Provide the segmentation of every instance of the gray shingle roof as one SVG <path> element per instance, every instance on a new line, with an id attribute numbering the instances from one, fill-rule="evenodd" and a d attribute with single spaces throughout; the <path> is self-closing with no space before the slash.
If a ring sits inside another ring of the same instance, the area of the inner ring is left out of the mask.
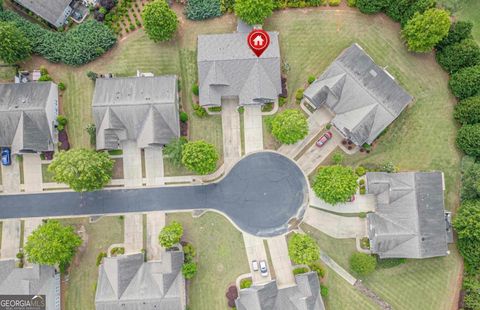
<path id="1" fill-rule="evenodd" d="M 41 82 L 37 83 L 5 84 L 0 84 L 0 125 L 0 147 L 12 147 L 12 151 L 15 153 L 22 151 L 53 151 L 54 138 L 52 133 L 53 129 L 54 115 L 54 106 L 58 101 L 58 92 L 57 85 L 51 82 Z"/>
<path id="2" fill-rule="evenodd" d="M 131 310 L 144 309 L 183 310 L 185 303 L 185 285 L 181 270 L 183 263 L 183 252 L 165 252 L 162 256 L 162 261 L 144 262 L 144 255 L 140 253 L 113 257 L 105 258 L 99 269 L 99 274 L 95 300 L 96 310 L 107 310 L 122 309 Z"/>
<path id="3" fill-rule="evenodd" d="M 441 172 L 413 172 L 393 173 L 373 172 L 367 174 L 367 193 L 376 195 L 377 205 L 376 212 L 367 214 L 368 230 L 371 250 L 382 258 L 424 258 L 447 255 L 447 224 L 445 218 L 443 191 L 443 177 Z"/>
<path id="4" fill-rule="evenodd" d="M 277 286 L 276 281 L 269 282 L 263 285 L 255 285 L 249 288 L 240 290 L 239 295 L 236 301 L 236 308 L 239 310 L 324 310 L 325 308 L 320 293 L 320 285 L 317 274 L 313 271 L 308 273 L 302 274 L 295 276 L 297 285 L 280 289 Z"/>
<path id="5" fill-rule="evenodd" d="M 353 45 L 341 53 L 337 58 L 318 79 L 307 88 L 304 93 L 305 98 L 317 107 L 325 105 L 335 114 L 332 124 L 357 145 L 371 144 L 386 127 L 396 119 L 408 104 L 412 101 L 412 97 L 396 83 L 394 79 L 385 71 L 374 63 L 370 56 L 357 44 Z"/>
<path id="6" fill-rule="evenodd" d="M 32 265 L 32 267 L 24 268 L 15 268 L 15 261 L 13 260 L 0 260 L 0 295 L 45 295 L 46 299 L 46 309 L 51 310 L 60 309 L 60 276 L 53 267 L 44 265 Z"/>
<path id="7" fill-rule="evenodd" d="M 225 34 L 203 35 L 198 36 L 198 53 L 197 58 L 199 82 L 200 102 L 201 106 L 220 106 L 222 97 L 238 97 L 240 105 L 261 104 L 268 102 L 274 102 L 278 100 L 278 95 L 282 92 L 281 85 L 280 54 L 278 32 L 269 32 L 271 44 L 259 58 L 249 48 L 247 42 L 247 32 Z"/>
<path id="8" fill-rule="evenodd" d="M 65 20 L 63 16 L 65 11 L 72 1 L 73 0 L 15 0 L 15 1 L 42 18 L 51 24 L 57 27 L 61 26 Z"/>
<path id="9" fill-rule="evenodd" d="M 119 78 L 97 79 L 93 101 L 93 111 L 97 132 L 97 149 L 118 149 L 122 140 L 135 140 L 140 148 L 146 147 L 150 145 L 163 145 L 180 136 L 179 119 L 179 106 L 177 92 L 177 76 L 170 75 L 168 76 Z"/>

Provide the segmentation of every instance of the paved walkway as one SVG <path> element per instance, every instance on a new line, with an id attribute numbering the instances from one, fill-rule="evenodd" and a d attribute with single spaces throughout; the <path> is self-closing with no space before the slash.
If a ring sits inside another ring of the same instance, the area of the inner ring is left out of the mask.
<path id="1" fill-rule="evenodd" d="M 125 187 L 135 187 L 142 186 L 143 181 L 142 174 L 142 165 L 141 150 L 137 146 L 135 141 L 122 141 L 123 157 L 123 168 L 125 183 Z"/>
<path id="2" fill-rule="evenodd" d="M 163 151 L 162 147 L 156 146 L 144 148 L 145 162 L 146 182 L 147 186 L 160 185 L 164 185 L 164 179 L 163 181 L 164 176 L 163 155 Z"/>
<path id="3" fill-rule="evenodd" d="M 41 159 L 39 154 L 23 154 L 23 162 L 24 184 L 24 188 L 26 192 L 40 192 L 43 190 L 42 183 L 43 182 L 42 175 L 42 170 Z"/>
<path id="4" fill-rule="evenodd" d="M 243 233 L 244 242 L 248 259 L 250 269 L 252 276 L 253 284 L 258 284 L 267 282 L 271 281 L 271 277 L 270 266 L 268 266 L 268 262 L 267 255 L 264 244 L 263 239 L 249 234 L 247 233 Z M 267 267 L 269 272 L 267 277 L 261 276 L 260 271 L 253 271 L 252 267 L 252 263 L 255 259 L 259 264 L 261 260 L 265 260 L 267 263 Z"/>
<path id="5" fill-rule="evenodd" d="M 358 280 L 339 265 L 326 254 L 322 252 L 320 252 L 320 258 L 324 263 L 349 283 L 349 284 L 354 285 L 357 281 Z"/>
<path id="6" fill-rule="evenodd" d="M 366 220 L 358 217 L 349 217 L 341 216 L 309 207 L 305 213 L 304 222 L 332 237 L 341 239 L 344 238 L 353 238 L 366 236 Z"/>
<path id="7" fill-rule="evenodd" d="M 337 213 L 350 213 L 371 212 L 375 211 L 376 205 L 376 200 L 375 195 L 368 194 L 364 195 L 359 194 L 355 195 L 355 201 L 351 202 L 342 203 L 334 205 L 327 203 L 321 199 L 317 197 L 313 191 L 311 191 L 309 196 L 310 200 L 310 205 L 316 208 Z"/>
<path id="8" fill-rule="evenodd" d="M 227 100 L 222 100 L 222 110 L 221 114 L 222 120 L 223 140 L 224 156 L 224 162 L 227 168 L 232 166 L 241 156 L 241 145 L 240 122 L 240 118 L 239 114 L 237 110 L 238 106 L 238 100 L 231 99 Z"/>
<path id="9" fill-rule="evenodd" d="M 146 246 L 147 254 L 147 261 L 156 260 L 161 260 L 162 254 L 164 250 L 159 243 L 158 237 L 166 222 L 165 212 L 151 212 L 147 214 L 147 242 Z"/>
<path id="10" fill-rule="evenodd" d="M 295 276 L 294 278 L 292 266 L 288 252 L 288 248 L 286 239 L 284 235 L 266 239 L 268 242 L 268 246 L 273 266 L 275 273 L 275 277 L 279 288 L 282 288 L 296 285 Z"/>
<path id="11" fill-rule="evenodd" d="M 0 255 L 0 259 L 14 259 L 19 251 L 20 246 L 21 224 L 21 220 L 4 220 L 2 223 L 2 239 Z"/>
<path id="12" fill-rule="evenodd" d="M 245 106 L 244 115 L 244 128 L 245 154 L 248 154 L 252 152 L 263 150 L 263 122 L 262 117 L 261 106 L 257 105 L 252 106 Z"/>

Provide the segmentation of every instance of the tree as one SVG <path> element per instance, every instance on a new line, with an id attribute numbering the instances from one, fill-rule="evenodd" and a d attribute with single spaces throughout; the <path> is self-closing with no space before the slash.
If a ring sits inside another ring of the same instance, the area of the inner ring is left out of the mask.
<path id="1" fill-rule="evenodd" d="M 189 263 L 184 263 L 182 267 L 182 273 L 186 280 L 187 279 L 192 279 L 195 275 L 197 271 L 197 267 L 196 263 L 192 262 L 187 262 Z"/>
<path id="2" fill-rule="evenodd" d="M 264 20 L 269 17 L 272 13 L 274 8 L 273 0 L 236 0 L 234 7 L 235 13 L 241 20 L 250 25 L 263 24 Z"/>
<path id="3" fill-rule="evenodd" d="M 462 177 L 461 198 L 464 200 L 476 199 L 480 199 L 480 163 L 476 163 L 472 157 L 472 163 L 465 167 L 465 165 L 462 165 Z M 466 160 L 462 160 L 462 164 L 463 162 Z"/>
<path id="4" fill-rule="evenodd" d="M 462 124 L 471 124 L 480 123 L 480 96 L 475 96 L 463 100 L 458 103 L 455 107 L 454 112 L 454 116 L 456 120 Z"/>
<path id="5" fill-rule="evenodd" d="M 306 137 L 308 133 L 308 125 L 307 120 L 303 113 L 298 110 L 288 109 L 281 112 L 274 117 L 271 122 L 271 131 L 276 140 L 282 143 L 287 144 L 292 144 Z"/>
<path id="6" fill-rule="evenodd" d="M 449 85 L 453 93 L 457 98 L 464 99 L 468 98 L 473 96 L 480 95 L 480 64 L 475 66 L 466 68 L 460 70 L 452 75 L 449 81 Z"/>
<path id="7" fill-rule="evenodd" d="M 145 30 L 150 39 L 151 39 L 155 42 L 167 41 L 171 39 L 176 31 L 178 25 L 178 21 L 177 17 L 175 13 L 169 6 L 165 0 L 156 0 L 146 4 L 143 9 L 142 16 Z"/>
<path id="8" fill-rule="evenodd" d="M 80 149 L 72 149 L 66 152 L 62 151 L 56 154 L 52 162 L 48 167 L 48 171 L 54 174 L 53 179 L 57 182 L 67 184 L 72 189 L 78 192 L 92 191 L 101 189 L 110 182 L 112 174 L 113 162 L 105 152 L 96 152 L 92 150 Z"/>
<path id="9" fill-rule="evenodd" d="M 469 125 L 471 124 L 464 125 L 460 128 L 457 134 L 456 142 L 458 147 L 465 152 L 465 154 L 475 157 L 480 157 L 480 122 L 479 124 Z"/>
<path id="10" fill-rule="evenodd" d="M 50 220 L 35 229 L 28 238 L 24 248 L 28 261 L 35 264 L 54 265 L 60 265 L 62 272 L 66 268 L 73 257 L 78 247 L 81 245 L 82 241 L 80 237 L 75 233 L 72 226 L 63 226 L 58 221 Z"/>
<path id="11" fill-rule="evenodd" d="M 215 171 L 218 158 L 217 152 L 214 146 L 202 140 L 198 140 L 200 141 L 189 142 L 183 146 L 182 157 L 182 163 L 189 169 L 202 175 L 210 173 Z"/>
<path id="12" fill-rule="evenodd" d="M 349 260 L 350 268 L 355 273 L 360 276 L 365 276 L 370 274 L 375 270 L 377 262 L 375 257 L 364 253 L 356 252 L 351 255 Z"/>
<path id="13" fill-rule="evenodd" d="M 189 0 L 185 7 L 185 13 L 188 19 L 195 20 L 203 20 L 222 15 L 221 9 L 221 5 L 220 0 Z"/>
<path id="14" fill-rule="evenodd" d="M 161 246 L 168 249 L 179 243 L 183 235 L 183 229 L 182 225 L 178 222 L 176 221 L 172 221 L 169 225 L 165 226 L 161 231 L 159 235 L 159 242 Z"/>
<path id="15" fill-rule="evenodd" d="M 406 24 L 409 19 L 417 12 L 422 13 L 426 10 L 435 6 L 435 0 L 395 0 L 390 2 L 386 9 L 386 14 L 390 17 L 396 21 L 401 22 L 402 26 Z"/>
<path id="16" fill-rule="evenodd" d="M 384 9 L 389 5 L 389 0 L 356 0 L 356 5 L 362 13 L 367 14 L 372 14 L 380 12 Z"/>
<path id="17" fill-rule="evenodd" d="M 462 41 L 448 46 L 443 49 L 436 54 L 437 61 L 447 72 L 452 73 L 456 72 L 463 68 L 470 67 L 475 65 L 480 64 L 480 48 L 474 39 L 466 39 Z"/>
<path id="18" fill-rule="evenodd" d="M 476 309 L 480 309 L 480 275 L 475 272 L 467 272 L 464 277 L 463 286 L 463 290 L 465 294 L 463 301 L 464 303 L 464 309 L 469 309 L 471 310 Z"/>
<path id="19" fill-rule="evenodd" d="M 295 233 L 288 242 L 288 250 L 290 258 L 295 264 L 311 264 L 316 261 L 320 258 L 319 249 L 318 245 L 313 238 L 308 235 L 304 234 Z"/>
<path id="20" fill-rule="evenodd" d="M 473 23 L 469 21 L 458 21 L 451 24 L 448 34 L 439 44 L 435 47 L 440 50 L 451 44 L 457 43 L 465 39 L 472 39 L 472 33 Z"/>
<path id="21" fill-rule="evenodd" d="M 453 224 L 458 236 L 458 245 L 460 252 L 464 258 L 470 269 L 477 270 L 480 268 L 480 247 L 478 246 L 480 243 L 480 200 L 468 200 L 463 202 L 457 214 L 454 219 Z"/>
<path id="22" fill-rule="evenodd" d="M 421 13 L 416 12 L 413 17 L 413 18 L 408 21 L 402 32 L 403 37 L 406 39 L 407 46 L 410 51 L 419 52 L 428 52 L 447 35 L 450 27 L 450 17 L 448 12 L 442 9 L 433 8 Z"/>
<path id="23" fill-rule="evenodd" d="M 87 77 L 91 79 L 91 80 L 95 82 L 98 76 L 98 74 L 92 71 L 88 71 L 87 73 Z"/>
<path id="24" fill-rule="evenodd" d="M 356 173 L 349 167 L 337 165 L 333 166 L 320 167 L 313 183 L 313 190 L 318 197 L 330 204 L 335 204 L 348 201 L 355 193 L 358 187 Z"/>
<path id="25" fill-rule="evenodd" d="M 182 162 L 182 156 L 183 148 L 186 143 L 188 143 L 188 140 L 184 137 L 179 137 L 181 138 L 171 140 L 163 149 L 163 152 L 166 158 L 176 166 L 181 166 Z"/>
<path id="26" fill-rule="evenodd" d="M 13 64 L 17 62 L 21 61 L 29 57 L 31 53 L 31 45 L 30 41 L 26 38 L 22 31 L 16 28 L 14 24 L 4 22 L 0 22 L 0 42 L 3 42 L 0 45 L 0 59 L 4 62 L 8 64 Z"/>

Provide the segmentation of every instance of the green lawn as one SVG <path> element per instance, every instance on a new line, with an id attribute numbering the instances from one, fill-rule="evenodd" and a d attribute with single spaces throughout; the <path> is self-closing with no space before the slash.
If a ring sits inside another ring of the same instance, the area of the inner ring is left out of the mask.
<path id="1" fill-rule="evenodd" d="M 454 295 L 460 269 L 460 258 L 455 248 L 450 246 L 451 254 L 446 257 L 420 260 L 409 260 L 404 264 L 390 269 L 378 269 L 371 275 L 363 279 L 364 284 L 370 288 L 382 298 L 392 305 L 393 309 L 403 309 L 407 310 L 416 309 L 430 310 L 452 309 L 455 304 Z M 321 249 L 344 268 L 349 270 L 348 257 L 356 251 L 354 239 L 345 239 L 341 240 L 332 238 L 306 224 L 302 224 L 302 229 L 316 239 Z M 337 292 L 335 288 L 330 288 L 329 303 L 339 303 L 343 300 L 342 292 Z M 351 309 L 333 307 L 330 309 Z M 327 286 L 331 285 L 327 281 Z M 342 280 L 347 287 L 346 282 Z"/>
<path id="2" fill-rule="evenodd" d="M 105 217 L 94 223 L 90 224 L 87 218 L 62 219 L 61 223 L 75 225 L 77 232 L 82 226 L 86 229 L 87 239 L 79 250 L 73 262 L 70 271 L 63 301 L 66 310 L 85 310 L 94 309 L 94 299 L 96 286 L 98 275 L 98 269 L 96 266 L 96 257 L 101 251 L 106 251 L 111 244 L 123 242 L 123 221 L 116 217 Z"/>
<path id="3" fill-rule="evenodd" d="M 198 310 L 212 310 L 219 309 L 223 310 L 227 309 L 227 301 L 225 293 L 229 285 L 234 283 L 236 278 L 241 274 L 249 272 L 248 261 L 245 251 L 242 235 L 225 217 L 216 213 L 209 212 L 198 218 L 194 218 L 188 213 L 182 213 L 168 214 L 167 221 L 177 220 L 184 226 L 184 239 L 193 244 L 197 251 L 198 273 L 192 281 L 188 289 L 189 297 L 189 302 L 191 309 Z"/>
<path id="4" fill-rule="evenodd" d="M 438 0 L 437 3 L 444 6 L 450 10 L 457 19 L 462 20 L 468 20 L 476 24 L 473 29 L 473 34 L 475 39 L 480 43 L 480 2 L 477 0 Z"/>

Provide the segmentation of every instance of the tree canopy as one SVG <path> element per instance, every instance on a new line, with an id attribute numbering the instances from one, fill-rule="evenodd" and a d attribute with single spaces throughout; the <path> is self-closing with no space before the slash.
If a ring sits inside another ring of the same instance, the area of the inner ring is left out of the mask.
<path id="1" fill-rule="evenodd" d="M 318 197 L 331 204 L 335 204 L 348 201 L 355 193 L 358 187 L 356 175 L 352 168 L 338 165 L 330 166 L 320 167 L 313 183 L 313 190 Z"/>
<path id="2" fill-rule="evenodd" d="M 407 22 L 405 27 L 402 32 L 403 37 L 406 39 L 408 50 L 416 52 L 429 52 L 445 37 L 446 37 L 450 28 L 450 17 L 448 12 L 442 9 L 431 8 L 423 13 L 416 12 L 412 18 Z"/>
<path id="3" fill-rule="evenodd" d="M 480 267 L 480 247 L 478 246 L 480 243 L 480 200 L 468 200 L 463 202 L 458 212 L 453 221 L 453 225 L 458 235 L 458 246 L 461 253 L 469 267 L 478 270 Z"/>
<path id="4" fill-rule="evenodd" d="M 469 21 L 458 21 L 451 24 L 448 34 L 436 47 L 438 49 L 442 49 L 449 45 L 457 43 L 463 40 L 468 38 L 472 38 L 472 33 L 473 23 Z"/>
<path id="5" fill-rule="evenodd" d="M 142 15 L 144 27 L 147 34 L 149 38 L 155 42 L 167 41 L 171 39 L 176 31 L 178 25 L 178 21 L 177 17 L 175 13 L 169 6 L 165 0 L 156 0 L 146 4 L 143 9 Z"/>
<path id="6" fill-rule="evenodd" d="M 219 16 L 222 14 L 220 0 L 188 0 L 185 9 L 185 14 L 188 19 L 195 20 L 203 20 Z"/>
<path id="7" fill-rule="evenodd" d="M 159 242 L 162 247 L 166 248 L 170 248 L 179 243 L 183 235 L 183 229 L 182 225 L 178 222 L 176 221 L 172 221 L 169 225 L 165 226 L 161 231 L 159 235 Z"/>
<path id="8" fill-rule="evenodd" d="M 468 155 L 479 158 L 480 156 L 480 122 L 479 124 L 469 125 L 471 124 L 464 125 L 460 128 L 457 134 L 456 142 L 458 147 L 462 150 Z"/>
<path id="9" fill-rule="evenodd" d="M 48 167 L 48 171 L 54 174 L 53 179 L 57 182 L 67 184 L 72 189 L 78 192 L 92 191 L 102 189 L 111 179 L 113 166 L 113 162 L 105 152 L 96 152 L 92 150 L 80 149 L 72 149 L 66 152 L 62 151 L 56 154 L 52 162 Z"/>
<path id="10" fill-rule="evenodd" d="M 476 162 L 475 158 L 468 156 L 464 156 L 462 160 L 461 170 L 462 174 L 462 178 L 461 197 L 463 200 L 467 200 L 480 199 L 480 163 Z"/>
<path id="11" fill-rule="evenodd" d="M 471 124 L 480 123 L 480 96 L 475 96 L 463 100 L 458 103 L 455 107 L 454 114 L 455 119 L 462 124 Z"/>
<path id="12" fill-rule="evenodd" d="M 422 13 L 426 10 L 435 6 L 435 0 L 397 0 L 393 1 L 390 1 L 386 9 L 386 14 L 394 20 L 401 23 L 403 27 L 411 17 L 417 12 Z"/>
<path id="13" fill-rule="evenodd" d="M 368 14 L 372 14 L 380 12 L 386 8 L 389 4 L 389 0 L 356 0 L 356 5 L 362 13 Z"/>
<path id="14" fill-rule="evenodd" d="M 349 262 L 351 270 L 360 276 L 365 276 L 370 274 L 375 271 L 376 266 L 377 264 L 376 259 L 375 257 L 368 254 L 358 252 L 354 252 L 350 257 Z"/>
<path id="15" fill-rule="evenodd" d="M 250 25 L 263 24 L 264 20 L 269 17 L 272 13 L 274 8 L 274 4 L 272 0 L 236 0 L 234 7 L 235 13 L 241 20 Z"/>
<path id="16" fill-rule="evenodd" d="M 57 221 L 53 220 L 49 220 L 49 221 L 36 228 L 28 238 L 24 248 L 28 261 L 32 263 L 50 265 L 60 265 L 61 269 L 64 269 L 69 263 L 75 254 L 77 248 L 81 245 L 82 241 L 80 237 L 75 233 L 72 226 L 64 226 Z"/>
<path id="17" fill-rule="evenodd" d="M 292 144 L 306 137 L 308 133 L 308 126 L 307 119 L 301 111 L 290 109 L 288 109 L 281 112 L 274 117 L 271 121 L 271 131 L 276 140 L 282 143 L 287 144 Z"/>
<path id="18" fill-rule="evenodd" d="M 449 81 L 449 85 L 451 89 L 453 94 L 458 98 L 463 99 L 474 96 L 480 95 L 480 65 L 474 66 L 462 69 L 452 75 Z"/>
<path id="19" fill-rule="evenodd" d="M 218 159 L 218 155 L 216 150 L 214 146 L 202 140 L 197 141 L 189 142 L 183 146 L 182 157 L 182 163 L 189 169 L 202 175 L 214 172 L 216 168 L 216 164 Z"/>
<path id="20" fill-rule="evenodd" d="M 313 238 L 308 235 L 304 234 L 295 233 L 290 239 L 288 243 L 288 250 L 290 258 L 295 264 L 310 264 L 316 261 L 320 258 L 319 249 L 318 245 Z"/>
<path id="21" fill-rule="evenodd" d="M 186 143 L 188 143 L 188 140 L 184 137 L 179 137 L 181 138 L 171 140 L 163 149 L 163 153 L 166 159 L 167 159 L 172 162 L 176 167 L 181 166 L 182 162 L 182 158 L 183 148 Z"/>
<path id="22" fill-rule="evenodd" d="M 456 72 L 463 68 L 470 67 L 475 65 L 480 64 L 480 48 L 474 39 L 466 39 L 462 41 L 448 46 L 447 46 L 436 54 L 437 61 L 447 72 L 452 73 Z"/>
<path id="23" fill-rule="evenodd" d="M 24 60 L 30 56 L 31 52 L 31 45 L 30 41 L 26 38 L 22 31 L 16 28 L 14 24 L 4 22 L 0 22 L 0 42 L 3 42 L 0 45 L 0 59 L 4 62 L 8 64 L 13 64 L 20 61 Z"/>

